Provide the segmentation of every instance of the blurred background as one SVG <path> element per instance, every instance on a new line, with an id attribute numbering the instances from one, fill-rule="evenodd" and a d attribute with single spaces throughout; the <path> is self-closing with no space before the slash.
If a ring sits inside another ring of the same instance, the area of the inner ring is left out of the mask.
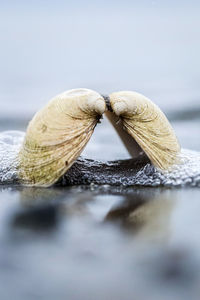
<path id="1" fill-rule="evenodd" d="M 160 188 L 95 186 L 83 187 L 37 189 L 1 185 L 0 193 L 0 300 L 52 299 L 121 300 L 170 300 L 200 300 L 200 251 L 199 188 Z M 0 0 L 0 130 L 25 130 L 28 122 L 34 113 L 48 102 L 50 98 L 68 89 L 83 87 L 93 89 L 104 94 L 120 90 L 134 90 L 143 94 L 151 99 L 161 107 L 173 125 L 182 147 L 200 151 L 199 129 L 200 125 L 200 59 L 200 4 L 198 0 L 184 1 L 175 0 L 161 1 L 116 1 L 89 1 L 41 1 L 8 1 Z M 89 157 L 104 160 L 125 158 L 129 156 L 107 121 L 103 119 L 96 129 L 83 154 Z"/>
<path id="2" fill-rule="evenodd" d="M 191 138 L 192 132 L 196 136 L 197 120 L 200 114 L 200 91 L 199 86 L 200 64 L 199 58 L 200 48 L 200 34 L 199 1 L 120 1 L 30 1 L 0 1 L 0 129 L 25 129 L 28 121 L 36 111 L 46 103 L 52 97 L 68 89 L 82 87 L 90 88 L 104 94 L 119 90 L 134 90 L 142 93 L 158 104 L 172 121 L 180 121 L 182 126 L 183 120 L 196 120 L 193 128 L 189 121 L 182 132 L 178 123 L 175 124 L 178 136 L 184 147 L 200 149 L 199 144 Z"/>

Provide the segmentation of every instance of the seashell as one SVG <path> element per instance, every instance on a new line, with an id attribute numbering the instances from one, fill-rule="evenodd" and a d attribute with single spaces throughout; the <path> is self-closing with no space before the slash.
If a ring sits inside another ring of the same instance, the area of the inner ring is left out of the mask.
<path id="1" fill-rule="evenodd" d="M 111 113 L 106 113 L 109 118 L 123 140 L 129 152 L 133 156 L 137 156 L 141 149 L 144 151 L 154 165 L 159 168 L 165 170 L 169 169 L 173 164 L 178 163 L 178 155 L 180 151 L 180 147 L 173 129 L 166 117 L 159 107 L 146 97 L 138 93 L 130 91 L 122 91 L 113 93 L 109 96 L 111 109 L 115 115 L 113 118 Z M 121 120 L 121 125 L 116 125 L 116 116 Z M 127 140 L 127 132 L 133 139 L 133 141 Z M 123 138 L 123 129 L 126 132 Z M 140 147 L 136 146 L 136 142 Z"/>
<path id="2" fill-rule="evenodd" d="M 102 96 L 93 90 L 85 89 L 73 89 L 65 92 L 52 99 L 45 107 L 35 114 L 28 126 L 24 142 L 18 156 L 19 164 L 19 174 L 20 180 L 24 185 L 39 186 L 49 186 L 56 182 L 72 165 L 84 148 L 89 140 L 98 122 L 106 108 L 105 101 Z"/>

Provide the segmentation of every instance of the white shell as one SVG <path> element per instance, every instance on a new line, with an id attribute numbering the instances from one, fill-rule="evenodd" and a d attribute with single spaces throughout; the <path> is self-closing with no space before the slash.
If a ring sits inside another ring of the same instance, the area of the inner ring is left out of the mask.
<path id="1" fill-rule="evenodd" d="M 163 112 L 149 99 L 138 93 L 130 91 L 123 91 L 119 92 L 113 93 L 110 96 L 110 103 L 114 114 L 120 117 L 124 129 L 139 145 L 149 158 L 154 165 L 162 169 L 169 169 L 174 164 L 178 162 L 178 154 L 180 151 L 180 147 L 173 129 Z"/>
<path id="2" fill-rule="evenodd" d="M 71 166 L 78 157 L 89 140 L 99 119 L 104 112 L 106 108 L 105 102 L 102 96 L 94 91 L 87 89 L 74 89 L 65 92 L 55 97 L 42 109 L 34 116 L 28 126 L 23 146 L 19 154 L 19 175 L 23 184 L 33 186 L 49 186 L 56 182 Z"/>

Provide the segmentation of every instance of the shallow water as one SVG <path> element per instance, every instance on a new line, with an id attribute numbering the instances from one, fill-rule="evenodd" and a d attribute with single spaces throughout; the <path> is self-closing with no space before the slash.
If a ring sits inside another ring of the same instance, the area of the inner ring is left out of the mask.
<path id="1" fill-rule="evenodd" d="M 181 299 L 198 299 L 199 295 L 200 265 L 200 250 L 198 229 L 200 225 L 198 214 L 199 206 L 199 190 L 195 189 L 180 190 L 119 188 L 101 187 L 58 189 L 34 189 L 26 188 L 16 189 L 10 188 L 1 188 L 1 228 L 0 233 L 1 249 L 0 253 L 1 275 L 1 284 L 0 291 L 4 299 L 22 299 L 27 297 L 40 299 L 44 298 L 53 299 L 103 299 L 125 299 L 146 299 Z M 5 289 L 11 283 L 13 289 Z"/>
<path id="2" fill-rule="evenodd" d="M 96 186 L 97 185 L 46 189 L 15 187 L 11 185 L 0 185 L 0 298 L 4 300 L 50 299 L 91 299 L 140 300 L 199 299 L 200 291 L 200 188 L 147 188 Z M 199 53 L 200 47 L 199 33 L 200 29 L 199 6 L 198 1 L 168 1 L 165 5 L 158 1 L 142 2 L 137 5 L 127 1 L 126 5 L 116 2 L 82 5 L 65 4 L 61 0 L 56 7 L 51 0 L 48 7 L 36 1 L 28 7 L 25 1 L 19 1 L 17 5 L 2 1 L 0 13 L 1 68 L 0 73 L 0 130 L 25 130 L 28 121 L 33 113 L 47 102 L 50 97 L 69 88 L 84 87 L 92 88 L 105 94 L 115 90 L 136 90 L 149 97 L 162 107 L 171 121 L 183 148 L 200 151 L 199 129 L 200 125 Z M 103 118 L 82 155 L 94 159 L 111 160 L 128 158 L 128 154 L 107 121 Z"/>

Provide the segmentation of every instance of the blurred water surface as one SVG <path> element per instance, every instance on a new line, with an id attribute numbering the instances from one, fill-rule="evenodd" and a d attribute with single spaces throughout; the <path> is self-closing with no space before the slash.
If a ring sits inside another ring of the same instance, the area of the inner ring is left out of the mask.
<path id="1" fill-rule="evenodd" d="M 200 291 L 200 223 L 199 219 L 200 201 L 200 192 L 198 188 L 188 189 L 127 188 L 102 186 L 42 189 L 20 188 L 9 186 L 0 186 L 0 213 L 1 217 L 0 236 L 0 299 L 13 299 L 134 299 L 199 299 Z M 94 89 L 105 94 L 116 90 L 135 90 L 144 94 L 159 104 L 173 124 L 182 147 L 200 151 L 199 129 L 200 125 L 200 90 L 199 85 L 200 21 L 199 16 L 200 6 L 198 1 L 139 1 L 118 1 L 102 2 L 78 1 L 73 2 L 63 1 L 35 1 L 31 4 L 24 1 L 0 1 L 0 130 L 16 129 L 25 130 L 28 121 L 34 113 L 56 94 L 72 88 L 85 87 Z M 128 158 L 128 154 L 107 121 L 103 119 L 96 129 L 83 154 L 87 157 L 105 160 Z"/>

